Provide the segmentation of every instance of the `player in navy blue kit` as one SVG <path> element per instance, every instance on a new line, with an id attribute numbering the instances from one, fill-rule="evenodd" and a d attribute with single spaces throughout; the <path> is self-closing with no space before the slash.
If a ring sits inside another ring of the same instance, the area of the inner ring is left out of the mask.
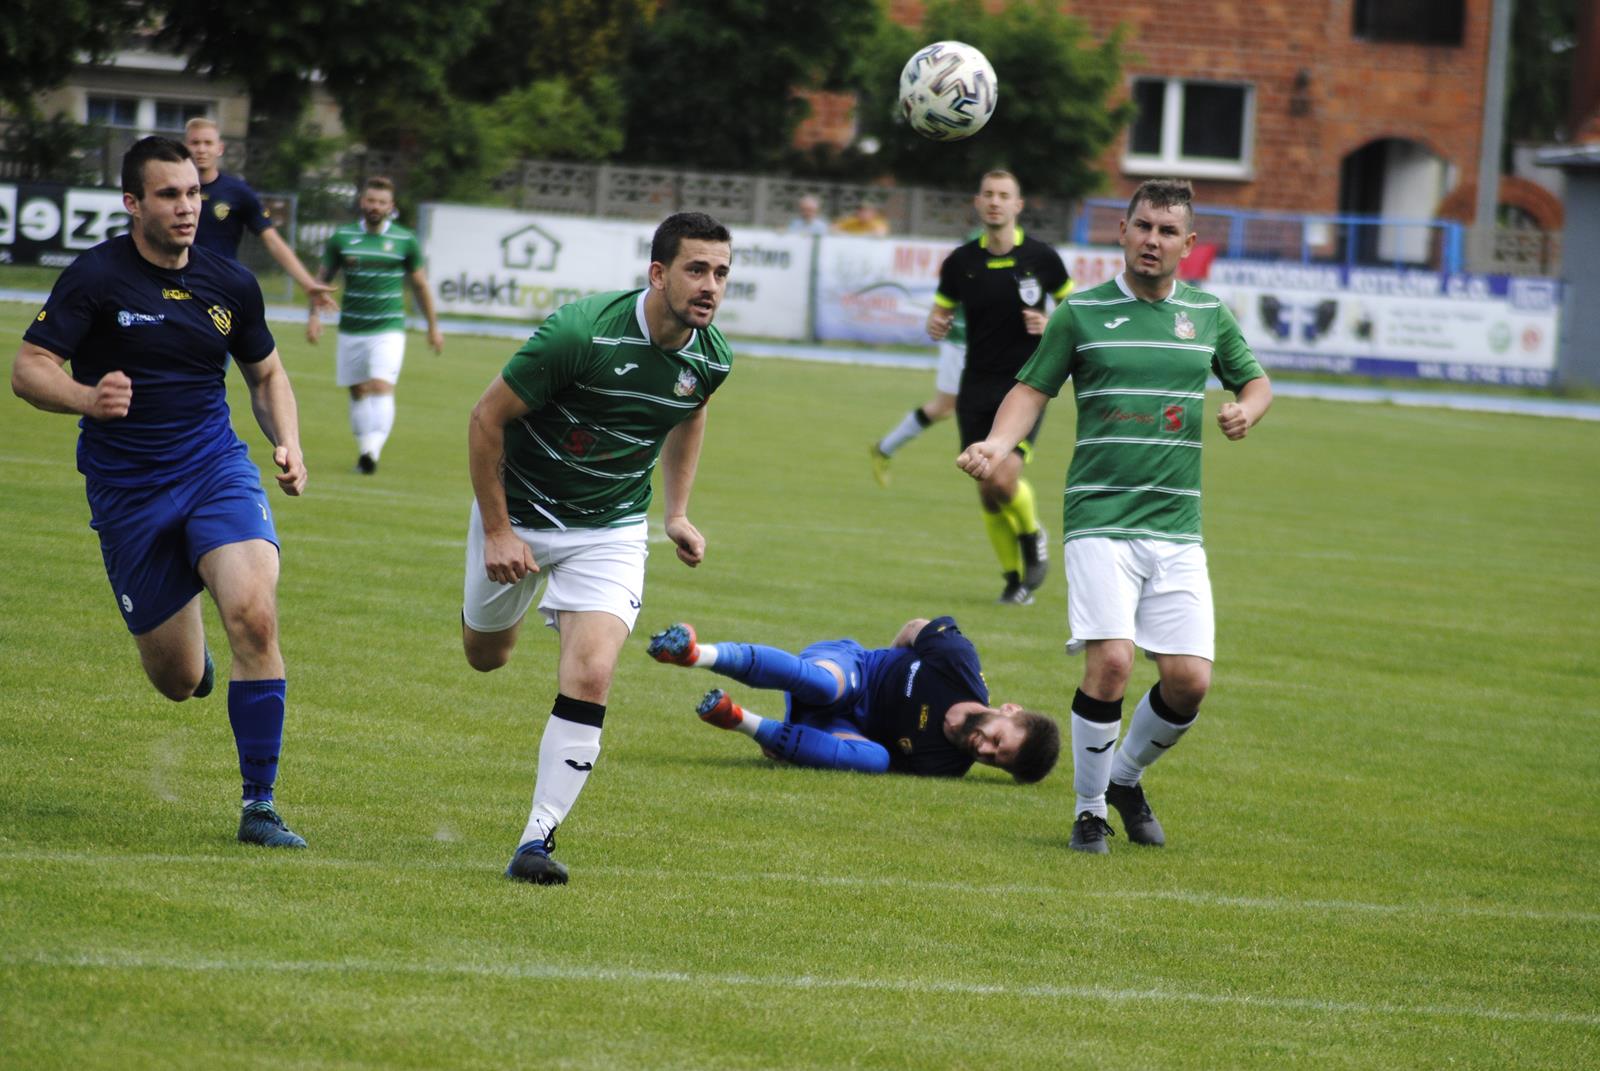
<path id="1" fill-rule="evenodd" d="M 220 172 L 219 166 L 225 147 L 216 123 L 205 117 L 195 117 L 185 124 L 185 142 L 201 179 L 202 206 L 195 237 L 195 246 L 237 261 L 239 245 L 245 231 L 255 234 L 275 261 L 313 300 L 317 308 L 332 311 L 337 307 L 332 297 L 332 286 L 319 280 L 303 266 L 289 245 L 274 228 L 270 215 L 253 189 L 242 178 Z"/>
<path id="2" fill-rule="evenodd" d="M 14 393 L 39 409 L 81 415 L 77 457 L 114 598 L 137 645 L 146 674 L 159 692 L 175 701 L 208 695 L 215 679 L 197 596 L 203 588 L 212 592 L 233 654 L 227 705 L 244 786 L 238 840 L 277 847 L 305 847 L 305 841 L 285 827 L 272 802 L 285 714 L 285 672 L 277 635 L 278 541 L 259 473 L 231 425 L 224 380 L 231 351 L 250 389 L 253 411 L 273 450 L 280 490 L 297 497 L 306 485 L 295 398 L 264 316 L 262 295 L 253 277 L 238 263 L 193 247 L 201 201 L 199 176 L 183 144 L 150 136 L 136 143 L 123 158 L 122 189 L 131 230 L 83 253 L 59 277 L 44 307 L 27 330 L 11 376 Z"/>
<path id="3" fill-rule="evenodd" d="M 1024 784 L 1039 781 L 1054 767 L 1059 751 L 1059 731 L 1054 720 L 1011 703 L 991 706 L 977 651 L 950 616 L 906 622 L 889 648 L 869 649 L 850 639 L 824 641 L 807 646 L 798 656 L 773 647 L 738 643 L 701 644 L 690 625 L 678 623 L 652 637 L 647 652 L 659 662 L 708 669 L 754 687 L 785 691 L 787 716 L 782 722 L 745 711 L 720 689 L 710 691 L 697 710 L 707 723 L 749 735 L 772 757 L 806 766 L 874 773 L 899 772 L 930 776 L 963 776 L 975 762 L 1004 769 Z"/>

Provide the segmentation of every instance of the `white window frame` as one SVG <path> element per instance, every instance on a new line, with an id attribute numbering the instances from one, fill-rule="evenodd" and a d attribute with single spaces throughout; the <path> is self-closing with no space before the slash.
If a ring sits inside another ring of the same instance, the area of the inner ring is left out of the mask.
<path id="1" fill-rule="evenodd" d="M 96 91 L 85 95 L 83 121 L 87 124 L 89 120 L 89 99 L 129 99 L 137 101 L 135 123 L 130 127 L 119 126 L 113 128 L 146 131 L 157 131 L 156 112 L 158 103 L 190 106 L 190 116 L 201 115 L 214 119 L 216 111 L 216 101 L 209 99 L 188 100 L 182 97 L 164 95 L 152 96 L 124 93 Z M 167 128 L 161 133 L 170 134 L 177 132 L 177 128 Z"/>
<path id="2" fill-rule="evenodd" d="M 1164 82 L 1164 90 L 1160 150 L 1158 154 L 1137 154 L 1131 151 L 1131 130 L 1122 162 L 1123 172 L 1130 174 L 1153 175 L 1180 174 L 1185 177 L 1250 180 L 1254 177 L 1254 132 L 1256 105 L 1256 94 L 1254 84 L 1208 79 L 1146 77 L 1134 77 L 1133 82 Z M 1244 90 L 1243 113 L 1241 120 L 1241 156 L 1238 160 L 1212 157 L 1184 156 L 1181 151 L 1184 92 L 1187 85 L 1217 85 Z"/>

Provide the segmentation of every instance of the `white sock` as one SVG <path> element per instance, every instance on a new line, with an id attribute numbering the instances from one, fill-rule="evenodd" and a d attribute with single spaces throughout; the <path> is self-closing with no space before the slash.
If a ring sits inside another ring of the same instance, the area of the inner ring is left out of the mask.
<path id="1" fill-rule="evenodd" d="M 700 668 L 710 668 L 715 665 L 717 657 L 717 644 L 697 644 L 697 656 L 694 665 Z"/>
<path id="2" fill-rule="evenodd" d="M 366 398 L 357 398 L 351 397 L 350 402 L 349 415 L 352 432 L 359 445 L 370 427 L 369 409 Z"/>
<path id="3" fill-rule="evenodd" d="M 742 733 L 754 739 L 757 732 L 763 723 L 765 719 L 749 710 L 741 707 L 741 721 L 734 727 L 735 731 Z"/>
<path id="4" fill-rule="evenodd" d="M 896 427 L 879 442 L 878 449 L 882 454 L 891 455 L 900 447 L 921 433 L 927 425 L 917 419 L 919 410 L 913 410 L 905 415 Z"/>
<path id="5" fill-rule="evenodd" d="M 1138 785 L 1143 770 L 1155 762 L 1184 735 L 1193 724 L 1193 720 L 1183 725 L 1176 725 L 1157 714 L 1152 704 L 1151 693 L 1147 692 L 1138 703 L 1126 735 L 1116 750 L 1110 774 L 1111 780 L 1124 785 Z"/>
<path id="6" fill-rule="evenodd" d="M 370 420 L 369 431 L 371 436 L 370 447 L 363 450 L 376 460 L 381 454 L 382 449 L 391 433 L 395 420 L 396 407 L 394 393 L 379 393 L 368 397 Z"/>
<path id="7" fill-rule="evenodd" d="M 567 815 L 581 791 L 600 750 L 601 729 L 553 715 L 548 719 L 540 744 L 537 778 L 528 822 L 519 844 L 545 839 Z"/>
<path id="8" fill-rule="evenodd" d="M 1092 722 L 1075 713 L 1071 716 L 1071 737 L 1074 771 L 1074 787 L 1078 798 L 1074 815 L 1087 811 L 1104 818 L 1107 813 L 1105 791 L 1110 778 L 1112 759 L 1112 746 L 1116 741 L 1121 722 Z"/>

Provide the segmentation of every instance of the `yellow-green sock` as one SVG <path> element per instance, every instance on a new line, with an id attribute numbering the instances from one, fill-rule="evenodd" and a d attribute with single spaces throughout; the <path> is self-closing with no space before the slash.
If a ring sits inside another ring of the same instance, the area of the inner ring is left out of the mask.
<path id="1" fill-rule="evenodd" d="M 983 514 L 987 533 L 1004 573 L 1021 573 L 1021 552 L 1016 533 L 1005 511 L 991 513 L 985 510 Z"/>
<path id="2" fill-rule="evenodd" d="M 1036 509 L 1036 498 L 1030 483 L 1025 479 L 1019 479 L 1016 493 L 1010 502 L 1002 507 L 1002 511 L 1007 517 L 1016 535 L 1031 535 L 1039 530 L 1040 524 Z"/>

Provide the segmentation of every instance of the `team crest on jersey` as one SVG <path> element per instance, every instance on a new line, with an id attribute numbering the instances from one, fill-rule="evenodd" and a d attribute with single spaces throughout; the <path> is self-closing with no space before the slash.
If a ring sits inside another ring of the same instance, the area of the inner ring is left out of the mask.
<path id="1" fill-rule="evenodd" d="M 1163 430 L 1174 433 L 1183 431 L 1185 421 L 1185 410 L 1182 404 L 1173 403 L 1164 405 L 1162 411 L 1162 420 Z"/>
<path id="2" fill-rule="evenodd" d="M 1175 317 L 1174 326 L 1174 333 L 1177 338 L 1185 340 L 1193 340 L 1196 336 L 1196 328 L 1190 319 L 1182 312 L 1178 312 Z"/>
<path id="3" fill-rule="evenodd" d="M 394 244 L 392 240 L 384 240 L 382 249 L 386 252 L 392 252 L 394 248 Z"/>
<path id="4" fill-rule="evenodd" d="M 680 374 L 673 388 L 674 394 L 680 397 L 688 397 L 694 394 L 698 386 L 698 382 L 691 370 L 685 369 Z"/>
<path id="5" fill-rule="evenodd" d="M 231 212 L 231 205 L 227 202 L 218 201 L 213 203 L 212 208 L 214 218 L 220 222 L 226 220 Z"/>
<path id="6" fill-rule="evenodd" d="M 910 738 L 903 737 L 898 740 L 898 745 L 904 754 L 910 754 L 913 750 L 913 744 Z"/>
<path id="7" fill-rule="evenodd" d="M 596 438 L 592 433 L 584 429 L 575 427 L 568 431 L 563 440 L 563 444 L 568 453 L 580 457 L 586 456 L 594 446 Z"/>
<path id="8" fill-rule="evenodd" d="M 232 321 L 231 311 L 219 305 L 211 305 L 207 311 L 212 321 L 222 335 L 227 336 L 231 333 Z"/>
<path id="9" fill-rule="evenodd" d="M 1029 306 L 1037 306 L 1042 298 L 1042 289 L 1039 280 L 1033 276 L 1026 276 L 1018 279 L 1018 289 L 1019 297 L 1023 304 Z"/>

